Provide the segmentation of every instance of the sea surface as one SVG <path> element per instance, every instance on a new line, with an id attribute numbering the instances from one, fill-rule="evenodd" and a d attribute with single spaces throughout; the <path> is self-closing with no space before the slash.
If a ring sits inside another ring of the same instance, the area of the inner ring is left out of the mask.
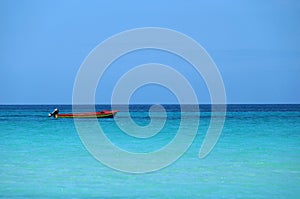
<path id="1" fill-rule="evenodd" d="M 60 119 L 48 118 L 48 113 L 55 108 L 59 108 L 61 113 L 72 112 L 72 105 L 0 105 L 0 198 L 7 198 L 300 198 L 300 105 L 282 105 L 228 105 L 225 124 L 218 142 L 210 154 L 205 159 L 198 159 L 199 151 L 210 122 L 210 105 L 200 105 L 201 114 L 199 126 L 196 137 L 189 148 L 182 157 L 169 166 L 160 170 L 142 174 L 135 174 L 118 171 L 106 166 L 94 158 L 87 150 L 81 141 L 75 127 L 73 119 Z M 130 114 L 120 111 L 114 119 L 99 119 L 99 123 L 104 130 L 107 137 L 117 146 L 128 151 L 145 153 L 157 150 L 170 142 L 174 137 L 180 124 L 181 114 L 179 105 L 164 105 L 167 112 L 167 120 L 160 133 L 148 139 L 133 138 L 122 131 L 117 125 L 115 119 L 126 124 L 130 115 L 138 125 L 146 125 L 150 123 L 150 117 L 148 111 L 151 105 L 130 105 Z M 111 109 L 109 105 L 96 105 L 96 110 Z M 159 111 L 155 117 L 159 118 Z M 192 109 L 189 114 L 194 114 Z"/>

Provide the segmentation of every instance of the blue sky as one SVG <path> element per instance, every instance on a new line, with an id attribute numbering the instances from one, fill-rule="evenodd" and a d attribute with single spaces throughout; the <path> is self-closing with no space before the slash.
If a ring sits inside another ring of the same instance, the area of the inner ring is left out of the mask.
<path id="1" fill-rule="evenodd" d="M 91 50 L 102 41 L 113 35 L 125 30 L 151 26 L 169 28 L 179 31 L 193 38 L 206 49 L 217 65 L 222 75 L 226 90 L 228 103 L 300 103 L 300 94 L 298 86 L 300 85 L 300 2 L 295 0 L 253 1 L 103 1 L 65 1 L 1 0 L 0 5 L 0 104 L 40 104 L 71 103 L 73 87 L 77 72 L 82 62 Z M 153 62 L 168 64 L 184 74 L 190 81 L 198 97 L 200 103 L 209 103 L 209 96 L 201 77 L 194 76 L 191 70 L 184 70 L 184 61 L 173 55 L 150 50 L 131 54 L 118 60 L 106 74 L 106 81 L 99 84 L 96 99 L 96 103 L 109 103 L 111 90 L 115 82 L 122 74 L 137 64 Z M 136 103 L 172 103 L 176 102 L 175 96 L 165 89 L 157 86 L 149 85 L 138 90 L 132 97 L 131 102 Z"/>

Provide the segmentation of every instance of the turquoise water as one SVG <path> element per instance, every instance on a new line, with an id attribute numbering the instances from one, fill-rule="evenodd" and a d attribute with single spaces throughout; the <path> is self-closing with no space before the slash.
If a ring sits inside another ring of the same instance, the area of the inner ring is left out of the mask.
<path id="1" fill-rule="evenodd" d="M 24 106 L 0 106 L 0 197 L 5 198 L 126 198 L 300 198 L 300 105 L 228 105 L 228 111 L 224 128 L 221 137 L 212 152 L 204 159 L 198 159 L 199 150 L 209 124 L 210 118 L 209 106 L 201 105 L 201 117 L 199 130 L 196 138 L 187 152 L 173 164 L 161 170 L 144 174 L 132 174 L 120 172 L 112 169 L 95 160 L 87 151 L 81 142 L 72 119 L 58 119 L 48 118 L 47 114 L 57 107 L 63 112 L 71 112 L 71 106 L 62 105 Z M 160 133 L 152 138 L 142 140 L 130 137 L 120 131 L 113 119 L 103 119 L 99 122 L 112 142 L 124 149 L 136 152 L 146 152 L 158 149 L 170 141 L 175 135 L 180 122 L 180 116 L 179 107 L 175 105 L 165 105 L 168 115 L 167 123 Z M 132 116 L 136 123 L 144 126 L 150 122 L 147 105 L 131 106 Z M 116 119 L 126 121 L 128 115 L 121 112 L 116 115 Z M 109 109 L 109 106 L 98 106 L 97 109 Z"/>

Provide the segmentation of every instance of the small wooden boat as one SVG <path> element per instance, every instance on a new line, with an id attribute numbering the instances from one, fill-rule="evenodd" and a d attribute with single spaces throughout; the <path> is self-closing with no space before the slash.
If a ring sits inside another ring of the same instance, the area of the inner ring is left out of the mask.
<path id="1" fill-rule="evenodd" d="M 113 118 L 118 111 L 117 110 L 113 110 L 109 111 L 105 110 L 98 112 L 79 113 L 75 113 L 59 114 L 59 111 L 56 107 L 53 112 L 48 115 L 49 117 L 60 118 Z"/>

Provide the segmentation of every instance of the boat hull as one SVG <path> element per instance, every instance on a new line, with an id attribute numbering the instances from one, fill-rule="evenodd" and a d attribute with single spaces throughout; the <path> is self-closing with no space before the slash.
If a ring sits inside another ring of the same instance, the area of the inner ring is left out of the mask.
<path id="1" fill-rule="evenodd" d="M 56 118 L 113 118 L 118 111 L 112 110 L 114 111 L 104 111 L 98 112 L 82 113 L 66 114 L 57 114 L 53 116 Z"/>

